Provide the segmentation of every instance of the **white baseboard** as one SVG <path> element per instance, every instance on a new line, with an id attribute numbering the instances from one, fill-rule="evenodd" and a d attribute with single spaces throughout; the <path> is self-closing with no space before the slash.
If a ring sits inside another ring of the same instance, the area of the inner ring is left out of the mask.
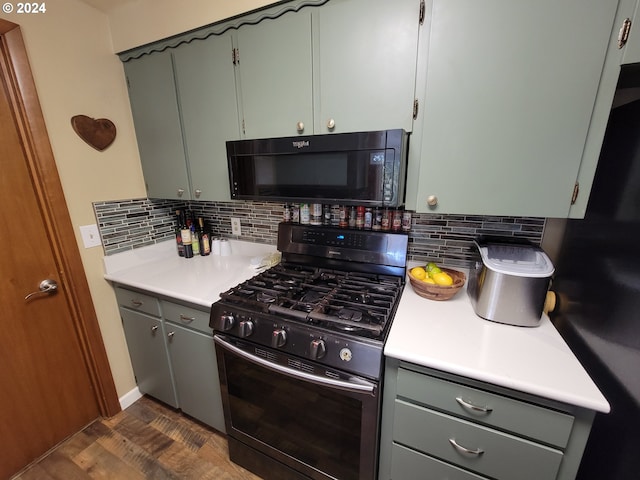
<path id="1" fill-rule="evenodd" d="M 143 396 L 139 390 L 137 386 L 135 388 L 119 398 L 119 400 L 122 410 L 126 409 L 128 407 Z"/>

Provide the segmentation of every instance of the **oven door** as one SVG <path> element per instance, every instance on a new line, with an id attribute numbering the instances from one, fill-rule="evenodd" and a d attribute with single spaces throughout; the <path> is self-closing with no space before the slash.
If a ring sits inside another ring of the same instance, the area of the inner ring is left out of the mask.
<path id="1" fill-rule="evenodd" d="M 377 462 L 379 401 L 378 385 L 367 380 L 336 371 L 240 340 L 217 334 L 213 337 L 216 343 L 226 427 L 230 442 L 230 455 L 232 460 L 267 478 L 284 478 L 283 474 L 276 471 L 280 463 L 286 471 L 293 470 L 302 474 L 298 478 L 353 480 L 374 479 Z M 232 444 L 236 439 L 245 449 L 234 459 Z M 247 458 L 253 450 L 257 459 L 270 458 L 265 465 L 256 468 L 256 460 Z"/>

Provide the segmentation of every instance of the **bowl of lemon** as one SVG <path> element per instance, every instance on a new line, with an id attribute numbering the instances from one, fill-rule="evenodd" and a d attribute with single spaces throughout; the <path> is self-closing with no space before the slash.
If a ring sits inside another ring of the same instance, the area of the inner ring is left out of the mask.
<path id="1" fill-rule="evenodd" d="M 415 292 L 421 297 L 433 300 L 447 300 L 451 298 L 464 286 L 466 279 L 465 273 L 447 268 L 437 266 L 434 262 L 430 262 L 423 266 L 412 267 L 408 272 L 411 285 Z"/>

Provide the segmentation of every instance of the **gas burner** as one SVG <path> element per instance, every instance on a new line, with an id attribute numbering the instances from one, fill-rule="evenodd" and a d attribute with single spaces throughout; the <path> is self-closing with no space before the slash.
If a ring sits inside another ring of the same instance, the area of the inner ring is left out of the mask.
<path id="1" fill-rule="evenodd" d="M 304 303 L 314 304 L 325 298 L 327 292 L 323 292 L 315 290 L 308 290 L 300 297 L 300 301 Z"/>
<path id="2" fill-rule="evenodd" d="M 269 292 L 265 291 L 261 291 L 260 293 L 259 291 L 256 297 L 256 300 L 263 303 L 274 303 L 277 299 L 278 298 L 276 294 Z"/>
<path id="3" fill-rule="evenodd" d="M 360 311 L 348 308 L 343 308 L 337 312 L 337 317 L 342 320 L 347 320 L 355 322 L 360 322 L 363 318 L 363 313 Z"/>
<path id="4" fill-rule="evenodd" d="M 356 303 L 365 304 L 369 304 L 373 302 L 373 300 L 371 296 L 368 292 L 364 291 L 361 291 L 357 292 L 352 292 L 349 296 L 350 300 Z"/>

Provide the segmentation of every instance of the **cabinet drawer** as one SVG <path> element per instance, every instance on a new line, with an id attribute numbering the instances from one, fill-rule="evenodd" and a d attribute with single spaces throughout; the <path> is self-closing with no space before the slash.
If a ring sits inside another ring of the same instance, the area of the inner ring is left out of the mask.
<path id="1" fill-rule="evenodd" d="M 412 450 L 397 444 L 393 444 L 392 450 L 391 473 L 392 480 L 415 480 L 419 475 L 415 472 L 420 472 L 419 477 L 422 480 L 487 480 L 486 478 L 467 471 Z"/>
<path id="2" fill-rule="evenodd" d="M 498 480 L 548 480 L 555 479 L 563 456 L 562 452 L 542 445 L 438 412 L 407 403 L 401 400 L 395 400 L 393 441 L 406 445 L 433 456 Z M 481 450 L 480 454 L 465 453 L 451 443 L 453 439 L 459 446 L 471 450 Z"/>
<path id="3" fill-rule="evenodd" d="M 398 371 L 397 396 L 408 400 L 491 426 L 506 430 L 562 448 L 566 446 L 572 430 L 574 417 L 560 412 L 499 395 L 400 368 Z M 489 411 L 475 410 L 472 406 L 485 408 Z"/>
<path id="4" fill-rule="evenodd" d="M 200 310 L 175 303 L 163 301 L 162 306 L 163 313 L 165 320 L 211 335 L 214 333 L 209 326 L 210 312 Z"/>
<path id="5" fill-rule="evenodd" d="M 126 289 L 120 287 L 116 287 L 115 290 L 116 297 L 119 305 L 126 308 L 147 313 L 155 316 L 160 317 L 159 301 L 155 297 L 142 293 Z"/>

